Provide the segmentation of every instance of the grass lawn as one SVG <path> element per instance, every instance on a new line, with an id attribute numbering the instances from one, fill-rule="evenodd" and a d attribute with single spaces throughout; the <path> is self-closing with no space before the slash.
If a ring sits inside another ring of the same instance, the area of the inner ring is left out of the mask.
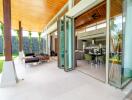
<path id="1" fill-rule="evenodd" d="M 0 60 L 0 74 L 2 72 L 3 62 L 3 60 Z"/>
<path id="2" fill-rule="evenodd" d="M 0 74 L 2 71 L 3 63 L 4 59 L 0 59 Z M 16 59 L 18 55 L 13 55 L 13 59 Z M 0 56 L 0 57 L 4 57 L 2 56 Z"/>

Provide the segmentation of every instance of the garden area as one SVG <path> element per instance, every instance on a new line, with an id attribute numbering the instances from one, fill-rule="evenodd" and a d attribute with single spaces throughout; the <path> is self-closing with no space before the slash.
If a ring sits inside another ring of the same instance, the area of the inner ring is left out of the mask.
<path id="1" fill-rule="evenodd" d="M 45 52 L 44 49 L 45 51 L 46 45 L 46 39 L 41 37 L 41 32 L 37 32 L 23 31 L 23 50 L 25 54 L 29 53 L 33 53 L 37 54 Z M 18 34 L 18 30 L 11 30 L 12 42 L 12 51 L 13 59 L 14 59 L 18 56 L 19 52 L 19 41 Z M 3 29 L 3 25 L 4 24 L 0 23 L 0 74 L 2 71 L 3 64 L 4 58 L 4 54 L 3 56 L 4 52 L 4 40 Z"/>
<path id="2" fill-rule="evenodd" d="M 0 74 L 2 72 L 3 62 L 3 60 L 0 60 Z"/>
<path id="3" fill-rule="evenodd" d="M 2 71 L 4 59 L 4 57 L 1 53 L 0 56 L 0 74 Z M 18 54 L 14 54 L 13 57 L 14 61 L 18 56 Z"/>

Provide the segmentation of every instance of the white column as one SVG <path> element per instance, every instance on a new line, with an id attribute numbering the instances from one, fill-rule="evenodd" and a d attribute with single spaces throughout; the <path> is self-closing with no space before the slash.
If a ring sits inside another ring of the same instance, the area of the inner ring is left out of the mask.
<path id="1" fill-rule="evenodd" d="M 68 10 L 70 10 L 74 5 L 74 0 L 69 0 L 68 3 Z"/>
<path id="2" fill-rule="evenodd" d="M 2 87 L 6 87 L 11 86 L 16 84 L 18 80 L 17 77 L 15 67 L 14 62 L 12 58 L 12 54 L 11 50 L 12 52 L 11 39 L 11 0 L 3 0 L 3 11 L 4 27 L 4 38 L 5 50 L 4 48 L 5 52 L 4 50 L 5 54 L 5 60 L 3 66 L 1 81 L 0 86 Z"/>
<path id="3" fill-rule="evenodd" d="M 107 15 L 106 16 L 107 20 L 106 18 L 107 22 L 106 20 L 107 25 L 107 29 L 106 38 L 106 84 L 108 84 L 109 78 L 109 43 L 110 45 L 109 41 L 109 37 L 110 31 L 109 33 L 110 27 L 109 29 L 110 22 L 109 18 L 110 20 L 110 0 L 107 0 L 106 4 L 107 2 L 106 7 L 107 8 L 106 13 Z"/>

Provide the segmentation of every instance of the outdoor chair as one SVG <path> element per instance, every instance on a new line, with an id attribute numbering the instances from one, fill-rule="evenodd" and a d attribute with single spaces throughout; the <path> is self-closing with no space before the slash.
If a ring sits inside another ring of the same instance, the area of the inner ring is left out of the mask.
<path id="1" fill-rule="evenodd" d="M 39 64 L 39 58 L 37 57 L 32 57 L 28 58 L 25 58 L 25 66 L 26 68 L 26 64 L 31 64 L 35 63 Z"/>
<path id="2" fill-rule="evenodd" d="M 48 54 L 46 54 L 41 53 L 41 54 L 36 56 L 39 58 L 40 62 L 49 61 L 50 58 Z"/>
<path id="3" fill-rule="evenodd" d="M 31 58 L 27 58 L 25 59 L 25 63 L 30 63 L 39 62 L 39 58 L 37 57 L 33 57 Z"/>
<path id="4" fill-rule="evenodd" d="M 84 58 L 87 62 L 88 60 L 88 63 L 92 61 L 92 56 L 88 54 L 84 54 Z"/>
<path id="5" fill-rule="evenodd" d="M 105 64 L 105 55 L 102 55 L 98 57 L 98 63 L 101 64 Z"/>

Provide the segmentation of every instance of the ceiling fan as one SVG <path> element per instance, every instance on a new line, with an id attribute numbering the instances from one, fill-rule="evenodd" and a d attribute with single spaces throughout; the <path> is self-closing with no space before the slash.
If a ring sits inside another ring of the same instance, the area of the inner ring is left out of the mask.
<path id="1" fill-rule="evenodd" d="M 100 16 L 96 14 L 98 13 L 95 13 L 90 16 L 94 19 L 96 19 Z"/>

